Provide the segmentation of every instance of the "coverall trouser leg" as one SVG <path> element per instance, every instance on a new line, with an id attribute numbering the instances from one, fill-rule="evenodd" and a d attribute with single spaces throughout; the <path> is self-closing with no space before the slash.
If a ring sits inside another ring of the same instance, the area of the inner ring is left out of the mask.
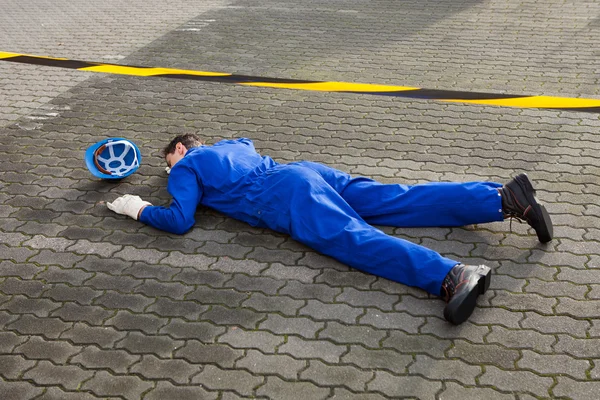
<path id="1" fill-rule="evenodd" d="M 249 192 L 247 198 L 255 205 L 260 202 L 262 208 L 260 225 L 290 234 L 292 238 L 320 252 L 356 269 L 408 285 L 420 288 L 439 296 L 442 282 L 449 270 L 459 262 L 443 257 L 434 251 L 405 240 L 388 235 L 368 224 L 318 172 L 299 164 L 288 165 L 276 167 L 257 182 L 260 192 Z"/>
<path id="2" fill-rule="evenodd" d="M 504 220 L 500 195 L 498 190 L 503 184 L 491 182 L 439 182 L 415 185 L 385 184 L 363 177 L 352 178 L 349 174 L 321 164 L 310 162 L 301 162 L 300 164 L 313 170 L 323 177 L 364 220 L 370 224 L 399 227 L 427 227 L 460 226 Z"/>

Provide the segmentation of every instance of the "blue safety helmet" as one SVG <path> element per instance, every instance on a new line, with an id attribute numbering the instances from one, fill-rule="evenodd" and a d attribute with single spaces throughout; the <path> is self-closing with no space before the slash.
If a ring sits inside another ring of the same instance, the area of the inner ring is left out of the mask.
<path id="1" fill-rule="evenodd" d="M 93 175 L 99 178 L 106 179 L 122 179 L 134 173 L 139 167 L 141 160 L 141 154 L 137 146 L 129 140 L 122 138 L 111 138 L 100 141 L 86 149 L 85 158 L 86 166 Z"/>

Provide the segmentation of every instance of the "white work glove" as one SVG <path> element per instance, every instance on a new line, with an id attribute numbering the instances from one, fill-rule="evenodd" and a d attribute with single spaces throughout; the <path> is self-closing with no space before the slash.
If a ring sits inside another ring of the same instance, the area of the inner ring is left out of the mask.
<path id="1" fill-rule="evenodd" d="M 125 195 L 120 197 L 119 197 L 111 203 L 109 201 L 106 206 L 111 210 L 119 214 L 127 215 L 135 220 L 138 220 L 138 215 L 141 209 L 145 206 L 149 205 L 153 205 L 147 201 L 143 201 L 139 196 L 131 195 Z"/>

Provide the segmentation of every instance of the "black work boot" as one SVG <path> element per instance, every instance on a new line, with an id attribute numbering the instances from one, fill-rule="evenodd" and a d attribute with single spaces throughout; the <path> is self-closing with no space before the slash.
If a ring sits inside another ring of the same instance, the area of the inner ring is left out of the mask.
<path id="1" fill-rule="evenodd" d="M 543 205 L 538 203 L 533 186 L 526 174 L 519 174 L 508 183 L 499 189 L 502 200 L 502 207 L 505 218 L 515 218 L 520 221 L 525 220 L 535 230 L 540 242 L 546 243 L 552 240 L 553 234 L 553 226 L 549 214 Z"/>
<path id="2" fill-rule="evenodd" d="M 485 293 L 489 287 L 491 280 L 491 273 L 490 268 L 484 265 L 476 266 L 467 266 L 462 264 L 458 264 L 452 268 L 444 280 L 441 289 L 441 294 L 447 303 L 444 312 L 444 316 L 447 321 L 457 326 L 467 320 L 474 310 L 478 296 Z"/>

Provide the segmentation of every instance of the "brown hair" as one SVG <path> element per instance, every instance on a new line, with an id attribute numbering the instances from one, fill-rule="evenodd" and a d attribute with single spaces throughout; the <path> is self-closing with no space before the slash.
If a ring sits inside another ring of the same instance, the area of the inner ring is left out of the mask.
<path id="1" fill-rule="evenodd" d="M 197 135 L 192 133 L 188 133 L 174 137 L 171 142 L 164 148 L 162 152 L 164 157 L 174 152 L 176 147 L 177 143 L 180 143 L 186 147 L 186 149 L 189 149 L 203 145 L 204 141 Z"/>

